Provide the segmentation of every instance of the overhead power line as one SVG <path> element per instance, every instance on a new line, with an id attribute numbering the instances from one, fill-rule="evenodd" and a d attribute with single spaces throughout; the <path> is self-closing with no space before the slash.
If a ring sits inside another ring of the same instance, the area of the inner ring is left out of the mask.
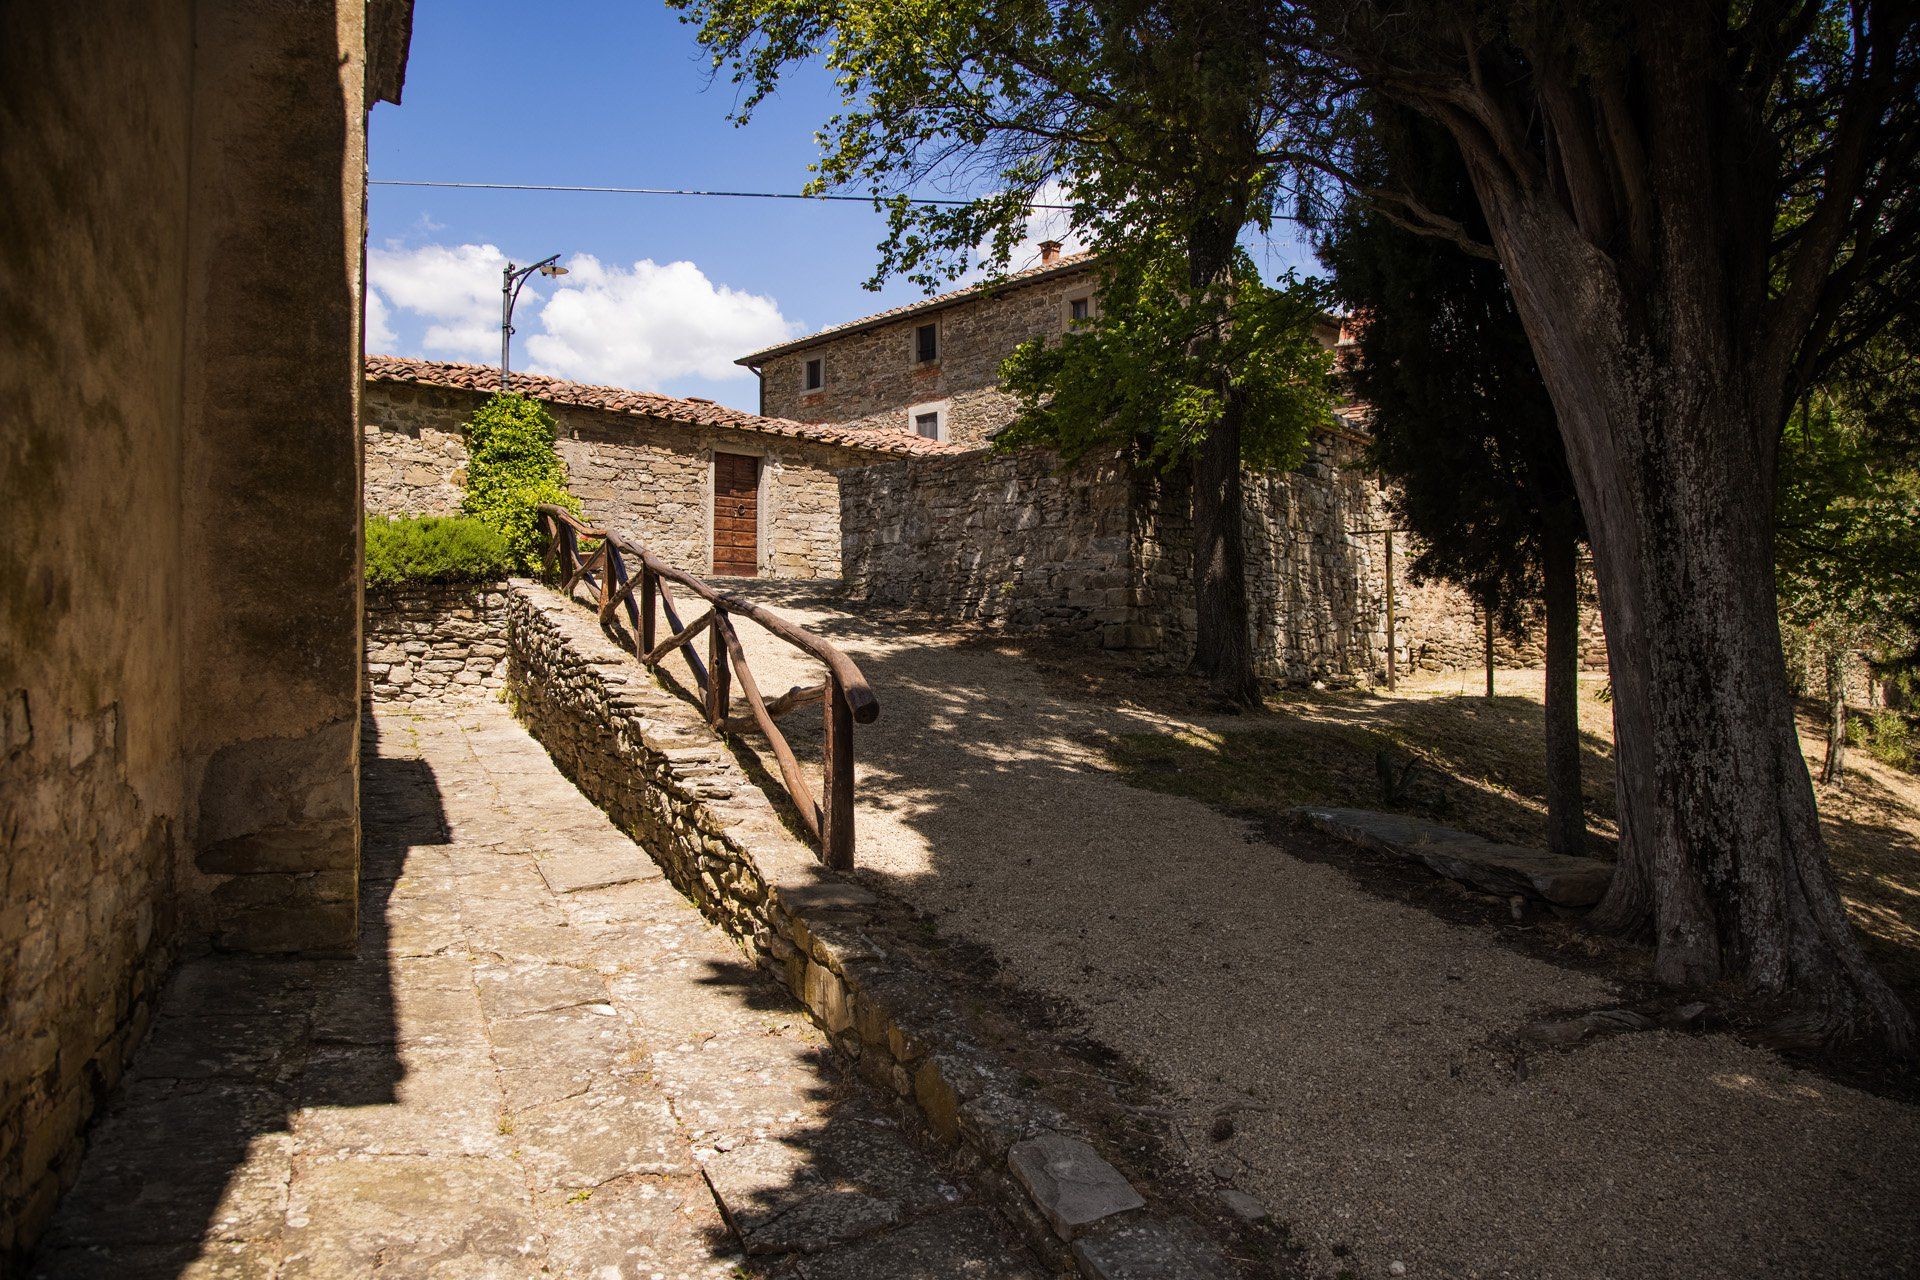
<path id="1" fill-rule="evenodd" d="M 873 203 L 873 197 L 859 195 L 688 189 L 550 184 L 518 184 L 483 182 L 369 179 L 369 185 L 418 188 L 595 193 L 663 196 Z M 975 203 L 971 200 L 944 198 L 916 198 L 908 202 L 919 205 L 960 207 Z M 1029 209 L 1070 212 L 1071 205 L 1037 203 L 1029 205 Z"/>

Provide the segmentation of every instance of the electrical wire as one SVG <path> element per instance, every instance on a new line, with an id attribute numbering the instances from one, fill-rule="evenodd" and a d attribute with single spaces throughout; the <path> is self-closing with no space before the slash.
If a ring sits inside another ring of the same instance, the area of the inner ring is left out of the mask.
<path id="1" fill-rule="evenodd" d="M 527 184 L 450 181 L 368 179 L 368 185 L 417 188 L 596 193 L 665 196 L 873 203 L 873 197 L 843 194 L 814 194 L 790 192 L 772 192 L 551 184 Z M 913 198 L 908 202 L 918 205 L 962 207 L 972 204 L 971 200 L 940 198 Z M 1071 205 L 1037 203 L 1026 206 L 1033 210 L 1071 212 Z"/>

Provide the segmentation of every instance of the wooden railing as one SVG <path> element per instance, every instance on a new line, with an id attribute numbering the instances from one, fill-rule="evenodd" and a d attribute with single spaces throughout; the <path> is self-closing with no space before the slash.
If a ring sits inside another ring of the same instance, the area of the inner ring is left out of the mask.
<path id="1" fill-rule="evenodd" d="M 588 527 L 563 508 L 544 504 L 537 509 L 546 575 L 568 596 L 582 583 L 594 590 L 603 627 L 624 607 L 633 631 L 636 657 L 651 670 L 678 649 L 693 676 L 707 721 L 716 731 L 731 734 L 757 731 L 765 736 L 778 763 L 783 785 L 830 868 L 850 870 L 854 861 L 854 723 L 872 723 L 879 714 L 879 703 L 857 666 L 835 647 L 749 600 L 722 594 L 697 577 L 663 563 L 620 532 Z M 760 693 L 732 620 L 743 616 L 825 665 L 827 678 L 820 684 L 793 688 L 768 702 Z M 816 702 L 824 703 L 824 787 L 817 802 L 791 747 L 775 722 L 785 713 Z M 678 614 L 668 583 L 680 584 L 711 606 L 707 613 L 687 624 Z M 744 716 L 731 713 L 732 690 L 736 679 L 749 711 Z M 694 642 L 705 631 L 708 655 L 703 663 Z M 663 615 L 670 634 L 659 637 L 656 615 Z M 582 539 L 598 543 L 582 557 Z"/>

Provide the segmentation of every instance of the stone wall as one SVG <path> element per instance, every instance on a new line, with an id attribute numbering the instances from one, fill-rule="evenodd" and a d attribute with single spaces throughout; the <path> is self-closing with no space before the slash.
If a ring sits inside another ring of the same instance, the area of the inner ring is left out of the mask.
<path id="1" fill-rule="evenodd" d="M 1447 583 L 1410 583 L 1404 575 L 1409 538 L 1402 534 L 1396 546 L 1396 648 L 1401 671 L 1439 672 L 1485 668 L 1484 612 L 1470 595 Z M 1545 661 L 1545 636 L 1542 609 L 1536 604 L 1524 610 L 1522 633 L 1513 636 L 1496 626 L 1494 650 L 1496 668 L 1541 668 Z M 1607 670 L 1608 662 L 1596 588 L 1590 570 L 1582 570 L 1579 600 L 1580 618 L 1579 663 L 1583 671 L 1600 672 Z"/>
<path id="2" fill-rule="evenodd" d="M 1073 1120 L 1033 1090 L 1013 1063 L 981 1041 L 940 981 L 874 940 L 885 907 L 873 892 L 830 875 L 784 821 L 773 802 L 689 702 L 663 691 L 650 675 L 602 633 L 592 612 L 535 583 L 515 580 L 508 601 L 509 693 L 516 712 L 566 775 L 659 863 L 669 880 L 799 999 L 833 1044 L 867 1078 L 895 1095 L 962 1164 L 981 1171 L 980 1184 L 1050 1263 L 1101 1280 L 1147 1275 L 1217 1275 L 1217 1259 L 1189 1254 L 1190 1225 L 1149 1204 L 1091 1146 Z M 1020 1176 L 1021 1168 L 1054 1155 L 1072 1155 L 1078 1177 L 1113 1198 L 1093 1222 L 1064 1219 L 1048 1180 Z"/>
<path id="3" fill-rule="evenodd" d="M 1069 268 L 1060 274 L 963 299 L 930 313 L 911 316 L 871 329 L 832 337 L 819 345 L 771 358 L 761 368 L 761 412 L 805 422 L 912 430 L 910 406 L 942 404 L 947 414 L 947 440 L 977 446 L 1014 417 L 1015 400 L 999 389 L 1001 365 L 1019 341 L 1065 331 L 1067 299 L 1090 293 L 1096 276 L 1087 268 Z M 913 362 L 915 330 L 924 323 L 939 324 L 939 359 L 926 365 Z M 825 359 L 825 387 L 812 393 L 804 389 L 805 362 L 816 357 Z"/>
<path id="4" fill-rule="evenodd" d="M 1108 648 L 1137 650 L 1184 662 L 1193 644 L 1191 502 L 1182 476 L 1133 475 L 1111 456 L 1064 468 L 1043 450 L 1002 455 L 980 451 L 955 457 L 899 460 L 841 474 L 842 563 L 852 596 L 1012 631 L 1048 631 Z M 1362 442 L 1341 432 L 1316 436 L 1302 465 L 1287 473 L 1247 472 L 1245 533 L 1257 672 L 1263 679 L 1285 683 L 1369 681 L 1385 675 L 1385 534 L 1391 521 L 1379 483 L 1361 467 Z M 1404 578 L 1409 548 L 1403 534 L 1396 545 L 1396 661 L 1399 671 L 1472 669 L 1484 661 L 1479 615 L 1470 596 L 1445 584 L 1413 586 Z M 1518 640 L 1499 637 L 1495 653 L 1502 666 L 1538 666 L 1542 659 L 1540 629 L 1535 626 Z M 1590 592 L 1583 604 L 1583 660 L 1590 670 L 1605 668 L 1604 642 Z"/>
<path id="5" fill-rule="evenodd" d="M 0 9 L 0 225 L 0 383 L 8 395 L 0 499 L 0 815 L 0 1274 L 14 1273 L 77 1167 L 78 1135 L 142 1035 L 172 958 L 209 935 L 234 948 L 352 944 L 359 652 L 357 374 L 367 73 L 361 0 L 289 6 L 268 0 L 124 0 L 111 6 L 14 4 Z"/>
<path id="6" fill-rule="evenodd" d="M 902 460 L 848 471 L 840 475 L 842 562 L 849 591 L 857 597 L 1011 630 L 1046 630 L 1077 635 L 1107 647 L 1127 647 L 1134 612 L 1129 590 L 1132 525 L 1128 477 L 1116 460 L 1100 460 L 1065 469 L 1051 453 L 1035 450 L 1012 455 L 968 454 L 950 458 Z"/>
<path id="7" fill-rule="evenodd" d="M 502 584 L 416 584 L 368 592 L 365 631 L 366 654 L 365 683 L 368 698 L 375 703 L 409 703 L 426 697 L 440 702 L 448 698 L 491 696 L 504 687 L 506 674 L 506 593 Z"/>
<path id="8" fill-rule="evenodd" d="M 701 575 L 711 572 L 712 456 L 715 451 L 760 457 L 760 572 L 790 578 L 836 577 L 840 571 L 839 505 L 835 472 L 871 460 L 861 451 L 813 441 L 645 418 L 638 415 L 549 403 L 560 430 L 559 451 L 568 468 L 569 482 L 590 521 L 633 533 L 664 561 Z M 452 514 L 459 509 L 466 464 L 463 425 L 487 396 L 477 391 L 376 380 L 368 384 L 363 409 L 367 511 L 373 515 Z"/>

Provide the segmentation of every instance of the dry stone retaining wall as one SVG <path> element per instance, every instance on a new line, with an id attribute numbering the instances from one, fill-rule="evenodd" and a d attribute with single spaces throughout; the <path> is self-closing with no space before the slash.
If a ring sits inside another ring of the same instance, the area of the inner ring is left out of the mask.
<path id="1" fill-rule="evenodd" d="M 368 591 L 366 615 L 366 693 L 372 702 L 405 704 L 421 699 L 489 695 L 504 687 L 506 672 L 505 624 L 507 595 L 503 584 L 424 584 Z"/>
<path id="2" fill-rule="evenodd" d="M 1063 468 L 1053 454 L 1036 450 L 1003 456 L 977 452 L 950 458 L 901 460 L 853 470 L 840 475 L 843 573 L 854 596 L 1015 631 L 1046 630 L 1082 637 L 1108 647 L 1127 647 L 1132 608 L 1128 551 L 1133 537 L 1128 477 L 1116 459 Z"/>
<path id="3" fill-rule="evenodd" d="M 1193 645 L 1191 498 L 1184 477 L 1136 474 L 1111 455 L 1067 467 L 1045 450 L 1002 455 L 982 450 L 954 457 L 902 459 L 846 472 L 840 478 L 843 571 L 852 596 L 1015 632 L 1046 631 L 1107 648 L 1141 651 L 1184 662 Z M 1385 531 L 1392 522 L 1380 484 L 1361 466 L 1360 441 L 1330 433 L 1316 437 L 1303 464 L 1288 473 L 1247 471 L 1245 532 L 1258 675 L 1277 682 L 1348 681 L 1385 676 Z M 1399 671 L 1473 669 L 1484 661 L 1480 615 L 1470 596 L 1446 584 L 1412 585 L 1404 578 L 1410 540 L 1402 533 L 1396 545 L 1396 659 Z M 1543 634 L 1536 624 L 1517 639 L 1496 637 L 1496 660 L 1505 667 L 1541 665 Z M 1590 583 L 1583 599 L 1582 665 L 1605 669 L 1604 641 Z"/>
<path id="4" fill-rule="evenodd" d="M 565 774 L 663 867 L 667 877 L 799 998 L 836 1047 L 866 1075 L 919 1113 L 932 1133 L 982 1171 L 984 1184 L 1044 1254 L 1106 1280 L 1153 1275 L 1219 1277 L 1222 1273 L 1179 1228 L 1147 1215 L 1143 1200 L 1062 1113 L 1024 1087 L 1014 1067 L 969 1038 L 939 983 L 874 945 L 862 925 L 879 901 L 869 890 L 827 876 L 813 853 L 786 825 L 774 804 L 690 704 L 670 694 L 601 630 L 594 613 L 537 584 L 516 579 L 508 592 L 509 695 L 517 713 Z"/>

